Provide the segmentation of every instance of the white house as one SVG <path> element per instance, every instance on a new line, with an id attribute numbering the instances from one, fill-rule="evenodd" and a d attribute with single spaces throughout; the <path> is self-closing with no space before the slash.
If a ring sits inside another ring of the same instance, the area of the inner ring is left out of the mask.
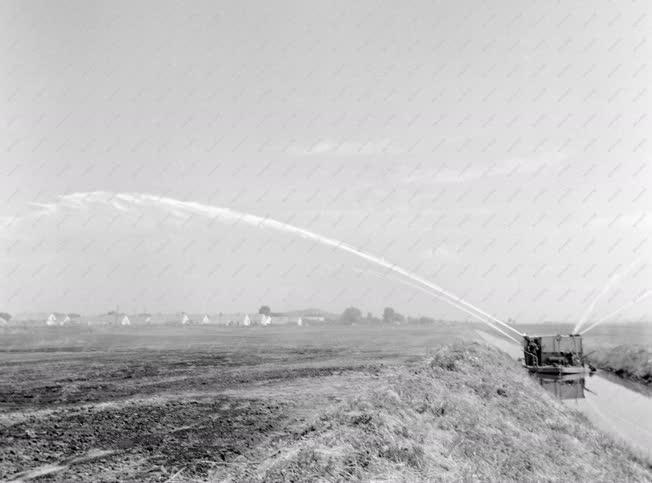
<path id="1" fill-rule="evenodd" d="M 242 321 L 242 325 L 247 327 L 251 325 L 251 321 L 248 315 L 249 314 L 245 314 L 245 315 Z"/>
<path id="2" fill-rule="evenodd" d="M 57 325 L 57 321 L 56 317 L 52 312 L 48 317 L 46 321 L 46 325 L 49 326 L 53 326 Z"/>
<path id="3" fill-rule="evenodd" d="M 319 322 L 323 322 L 326 320 L 324 316 L 316 315 L 306 315 L 302 317 L 307 321 Z"/>
<path id="4" fill-rule="evenodd" d="M 122 319 L 121 321 L 121 325 L 124 326 L 132 325 L 131 324 L 129 317 L 126 314 Z"/>
<path id="5" fill-rule="evenodd" d="M 272 317 L 268 315 L 262 314 L 255 314 L 250 320 L 253 325 L 266 326 L 267 326 L 271 325 L 272 321 Z"/>

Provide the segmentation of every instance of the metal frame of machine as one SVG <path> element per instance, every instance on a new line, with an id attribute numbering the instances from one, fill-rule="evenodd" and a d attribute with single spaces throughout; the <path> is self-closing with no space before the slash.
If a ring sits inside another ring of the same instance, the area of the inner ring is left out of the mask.
<path id="1" fill-rule="evenodd" d="M 583 347 L 581 335 L 577 334 L 564 335 L 558 334 L 556 335 L 534 336 L 524 336 L 523 340 L 524 362 L 525 367 L 534 372 L 549 374 L 571 374 L 585 372 L 587 369 L 584 363 Z"/>

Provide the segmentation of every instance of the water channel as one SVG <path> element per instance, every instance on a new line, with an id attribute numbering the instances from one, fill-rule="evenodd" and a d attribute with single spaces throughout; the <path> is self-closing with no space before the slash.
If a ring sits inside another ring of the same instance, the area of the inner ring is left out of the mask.
<path id="1" fill-rule="evenodd" d="M 624 380 L 609 373 L 598 371 L 592 374 L 561 376 L 550 376 L 536 375 L 532 376 L 543 388 L 564 402 L 567 406 L 577 409 L 599 428 L 632 447 L 640 454 L 652 460 L 652 390 L 644 385 Z M 522 357 L 520 348 L 507 340 L 494 336 L 483 331 L 476 331 L 482 340 L 495 346 L 516 358 Z"/>

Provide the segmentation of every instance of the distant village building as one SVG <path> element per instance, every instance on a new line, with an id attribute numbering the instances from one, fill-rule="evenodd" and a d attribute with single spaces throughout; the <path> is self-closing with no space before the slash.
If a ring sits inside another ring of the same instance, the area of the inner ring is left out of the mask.
<path id="1" fill-rule="evenodd" d="M 272 317 L 268 315 L 264 314 L 256 314 L 254 317 L 253 323 L 256 325 L 264 326 L 268 326 L 272 324 Z"/>
<path id="2" fill-rule="evenodd" d="M 274 315 L 273 320 L 270 316 L 267 321 L 267 325 L 273 324 L 274 325 L 300 325 L 298 320 L 302 320 L 301 325 L 303 322 L 302 316 L 297 316 L 289 315 L 277 314 L 279 315 Z"/>
<path id="3" fill-rule="evenodd" d="M 121 320 L 121 316 L 125 315 L 114 312 L 109 313 L 94 315 L 88 318 L 87 323 L 88 325 L 101 326 L 112 326 L 119 325 Z"/>
<path id="4" fill-rule="evenodd" d="M 271 315 L 241 312 L 223 313 L 190 313 L 182 312 L 163 314 L 165 313 L 141 313 L 129 315 L 123 312 L 112 311 L 103 314 L 89 315 L 77 318 L 74 314 L 52 313 L 48 316 L 44 314 L 36 314 L 33 320 L 45 320 L 47 326 L 73 325 L 106 326 L 177 325 L 175 324 L 190 325 L 195 324 L 240 327 L 260 327 L 290 325 L 295 326 L 309 325 L 313 321 L 323 321 L 324 317 L 318 315 L 278 314 Z"/>
<path id="5" fill-rule="evenodd" d="M 7 326 L 9 322 L 8 320 L 3 317 L 0 317 L 0 327 Z"/>
<path id="6" fill-rule="evenodd" d="M 323 322 L 326 320 L 324 316 L 314 315 L 304 315 L 303 318 L 303 320 L 307 321 L 318 322 Z"/>
<path id="7" fill-rule="evenodd" d="M 232 313 L 226 314 L 224 313 L 220 313 L 214 318 L 213 323 L 220 325 L 232 327 L 230 326 L 240 326 L 246 314 L 238 313 Z"/>

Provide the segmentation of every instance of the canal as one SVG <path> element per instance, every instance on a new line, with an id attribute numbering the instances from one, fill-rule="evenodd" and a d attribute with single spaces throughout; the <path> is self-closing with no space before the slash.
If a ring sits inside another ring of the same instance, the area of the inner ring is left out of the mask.
<path id="1" fill-rule="evenodd" d="M 598 371 L 593 374 L 588 374 L 565 376 L 551 376 L 533 375 L 532 377 L 546 390 L 562 401 L 569 407 L 579 410 L 597 427 L 610 434 L 616 439 L 627 444 L 648 460 L 652 460 L 652 390 L 646 386 L 622 379 L 609 373 Z M 523 357 L 520 347 L 506 340 L 481 331 L 476 331 L 481 339 L 516 358 Z"/>

